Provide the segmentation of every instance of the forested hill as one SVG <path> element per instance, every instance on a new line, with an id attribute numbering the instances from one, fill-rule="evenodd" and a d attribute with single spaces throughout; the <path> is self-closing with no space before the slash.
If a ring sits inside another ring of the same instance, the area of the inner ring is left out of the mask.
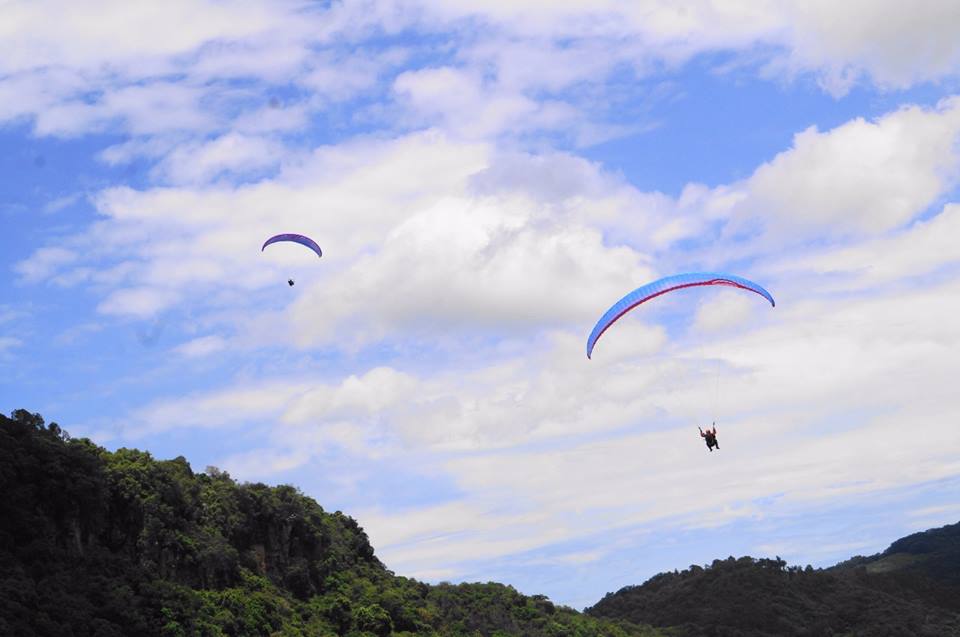
<path id="1" fill-rule="evenodd" d="M 392 574 L 376 557 L 366 535 L 353 519 L 339 512 L 330 513 L 293 487 L 239 484 L 215 468 L 196 474 L 184 458 L 160 461 L 132 448 L 109 452 L 85 439 L 72 439 L 55 424 L 46 425 L 40 416 L 21 410 L 0 419 L 0 635 L 21 637 L 220 636 L 283 636 L 488 635 L 654 637 L 663 633 L 620 621 L 593 618 L 553 604 L 543 596 L 525 596 L 502 584 L 428 585 Z"/>
<path id="2" fill-rule="evenodd" d="M 716 635 L 762 637 L 837 635 L 864 637 L 928 636 L 933 637 L 960 636 L 960 529 L 960 523 L 904 537 L 894 542 L 886 552 L 870 557 L 856 557 L 828 569 L 790 567 L 782 560 L 742 558 L 715 561 L 708 567 L 691 566 L 687 571 L 659 574 L 640 586 L 629 586 L 608 595 L 585 612 L 595 617 L 626 619 L 662 627 L 673 627 L 670 633 L 682 636 Z"/>
<path id="3" fill-rule="evenodd" d="M 132 448 L 110 452 L 85 439 L 72 439 L 55 424 L 22 410 L 0 419 L 0 635 L 67 637 L 319 636 L 384 637 L 391 635 L 576 637 L 685 636 L 960 636 L 960 523 L 899 539 L 880 555 L 853 558 L 829 569 L 789 567 L 781 560 L 743 558 L 714 561 L 710 566 L 657 575 L 645 583 L 610 594 L 583 614 L 553 604 L 544 596 L 525 596 L 502 584 L 429 585 L 393 574 L 377 559 L 365 533 L 353 519 L 339 512 L 330 513 L 293 487 L 240 483 L 214 468 L 196 474 L 183 458 L 159 461 Z"/>
<path id="4" fill-rule="evenodd" d="M 909 535 L 892 543 L 890 547 L 882 553 L 868 557 L 855 557 L 834 567 L 838 569 L 862 567 L 867 573 L 886 573 L 895 572 L 922 575 L 948 585 L 960 587 L 960 521 L 958 523 Z"/>

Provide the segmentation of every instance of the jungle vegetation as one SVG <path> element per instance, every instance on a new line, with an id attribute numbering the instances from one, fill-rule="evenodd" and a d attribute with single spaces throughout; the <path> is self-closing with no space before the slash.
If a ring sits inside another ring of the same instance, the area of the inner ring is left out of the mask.
<path id="1" fill-rule="evenodd" d="M 624 621 L 593 618 L 539 596 L 524 596 L 511 587 L 495 583 L 430 585 L 392 573 L 378 560 L 366 535 L 354 519 L 338 511 L 330 513 L 294 487 L 235 482 L 227 473 L 213 468 L 195 473 L 183 457 L 160 461 L 143 451 L 123 448 L 110 452 L 84 438 L 72 438 L 58 425 L 21 409 L 8 418 L 0 415 L 0 634 L 22 637 L 119 637 L 127 635 L 169 637 L 274 636 L 290 637 L 346 635 L 352 637 L 431 635 L 494 636 L 656 637 L 661 632 Z"/>
<path id="2" fill-rule="evenodd" d="M 582 613 L 500 583 L 428 584 L 394 574 L 378 559 L 363 529 L 348 514 L 327 511 L 293 486 L 238 482 L 214 466 L 196 473 L 183 457 L 163 461 L 136 449 L 107 450 L 84 438 L 75 438 L 37 414 L 18 409 L 10 418 L 0 415 L 0 635 L 70 637 L 348 636 L 353 637 L 422 636 L 639 637 L 854 635 L 859 636 L 960 635 L 960 524 L 907 536 L 879 555 L 855 557 L 829 569 L 789 566 L 782 559 L 731 558 L 667 573 L 610 594 Z"/>

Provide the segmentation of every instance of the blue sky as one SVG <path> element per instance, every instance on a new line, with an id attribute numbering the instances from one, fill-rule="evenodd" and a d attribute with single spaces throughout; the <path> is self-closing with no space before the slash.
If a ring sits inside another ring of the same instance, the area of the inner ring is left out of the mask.
<path id="1" fill-rule="evenodd" d="M 793 563 L 821 565 L 880 549 L 906 533 L 959 519 L 960 429 L 956 428 L 960 295 L 960 144 L 960 9 L 952 2 L 916 2 L 907 21 L 900 2 L 543 2 L 470 3 L 393 0 L 374 2 L 181 2 L 145 8 L 119 3 L 12 2 L 1 8 L 0 105 L 0 374 L 0 409 L 28 408 L 111 449 L 126 445 L 225 469 L 238 479 L 295 484 L 328 508 L 356 516 L 391 570 L 430 581 L 498 580 L 579 608 L 657 573 L 732 555 L 781 556 Z M 730 289 L 701 289 L 658 299 L 615 324 L 587 361 L 584 342 L 596 319 L 623 294 L 660 276 L 698 270 L 729 271 L 757 281 L 777 297 L 776 309 Z M 322 260 L 292 243 L 259 251 L 264 238 L 283 231 L 309 234 L 324 248 Z M 694 427 L 718 422 L 722 451 L 708 454 Z"/>

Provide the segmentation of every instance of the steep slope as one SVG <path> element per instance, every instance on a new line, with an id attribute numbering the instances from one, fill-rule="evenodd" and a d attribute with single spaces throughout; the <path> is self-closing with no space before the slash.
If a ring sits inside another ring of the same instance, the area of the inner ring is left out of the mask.
<path id="1" fill-rule="evenodd" d="M 84 439 L 72 439 L 55 424 L 46 425 L 40 416 L 21 410 L 0 420 L 0 635 L 72 637 L 274 635 L 289 637 L 323 635 L 555 635 L 623 637 L 660 635 L 657 631 L 620 621 L 598 620 L 496 583 L 430 586 L 392 573 L 377 559 L 365 533 L 353 519 L 339 512 L 329 513 L 293 487 L 235 483 L 226 473 L 213 469 L 195 474 L 183 457 L 162 462 L 132 448 L 109 452 Z"/>

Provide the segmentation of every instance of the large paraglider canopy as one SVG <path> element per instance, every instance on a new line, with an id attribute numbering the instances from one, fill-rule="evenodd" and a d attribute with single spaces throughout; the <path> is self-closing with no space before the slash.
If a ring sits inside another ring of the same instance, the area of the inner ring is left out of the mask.
<path id="1" fill-rule="evenodd" d="M 586 350 L 588 359 L 591 358 L 593 349 L 600 336 L 622 316 L 635 307 L 658 296 L 680 289 L 699 286 L 718 285 L 728 286 L 753 292 L 767 299 L 775 307 L 775 300 L 769 292 L 755 282 L 734 275 L 718 273 L 688 273 L 665 277 L 636 289 L 617 301 L 598 321 L 588 337 Z"/>
<path id="2" fill-rule="evenodd" d="M 262 252 L 268 245 L 280 242 L 291 242 L 298 243 L 314 251 L 319 258 L 323 255 L 320 247 L 313 239 L 301 234 L 286 233 L 276 235 L 266 240 L 261 249 Z"/>

